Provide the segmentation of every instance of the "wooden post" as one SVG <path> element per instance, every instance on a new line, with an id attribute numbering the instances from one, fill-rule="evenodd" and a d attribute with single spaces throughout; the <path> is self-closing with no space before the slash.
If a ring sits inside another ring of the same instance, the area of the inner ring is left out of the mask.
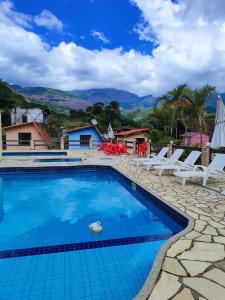
<path id="1" fill-rule="evenodd" d="M 93 143 L 92 138 L 90 138 L 89 143 L 89 149 L 91 150 L 93 147 Z"/>
<path id="2" fill-rule="evenodd" d="M 35 150 L 35 141 L 32 139 L 30 142 L 30 150 Z"/>
<path id="3" fill-rule="evenodd" d="M 208 166 L 210 162 L 210 148 L 205 146 L 206 145 L 203 145 L 201 151 L 202 151 L 201 158 L 201 164 L 204 166 Z"/>
<path id="4" fill-rule="evenodd" d="M 171 143 L 166 146 L 169 147 L 169 152 L 168 150 L 167 157 L 170 158 L 172 156 L 173 152 L 173 144 Z"/>
<path id="5" fill-rule="evenodd" d="M 65 149 L 64 137 L 63 135 L 60 139 L 60 149 L 63 150 Z"/>
<path id="6" fill-rule="evenodd" d="M 133 144 L 133 154 L 136 154 L 136 150 L 137 144 L 136 139 L 134 139 Z"/>
<path id="7" fill-rule="evenodd" d="M 147 144 L 147 156 L 150 156 L 151 152 L 151 139 Z"/>

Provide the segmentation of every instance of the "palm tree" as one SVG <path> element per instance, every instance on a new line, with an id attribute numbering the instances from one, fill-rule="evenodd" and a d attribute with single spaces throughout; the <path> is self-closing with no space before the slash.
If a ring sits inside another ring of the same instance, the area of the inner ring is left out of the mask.
<path id="1" fill-rule="evenodd" d="M 162 105 L 168 112 L 170 116 L 170 134 L 172 138 L 173 128 L 177 128 L 177 121 L 178 119 L 183 117 L 184 116 L 183 111 L 185 107 L 184 103 L 182 103 L 182 98 L 183 92 L 183 90 L 188 87 L 187 86 L 186 84 L 181 84 L 183 85 L 180 85 L 176 88 L 170 91 L 166 94 L 156 99 L 155 106 L 156 108 L 158 104 L 162 104 Z M 180 105 L 181 103 L 184 105 Z"/>
<path id="2" fill-rule="evenodd" d="M 186 87 L 182 90 L 182 94 L 180 99 L 179 104 L 192 112 L 194 116 L 198 123 L 201 137 L 200 142 L 202 146 L 203 134 L 203 132 L 205 127 L 207 116 L 207 105 L 210 100 L 212 96 L 216 91 L 216 88 L 210 85 L 206 85 L 199 89 L 197 89 L 191 90 L 190 88 Z M 176 100 L 171 102 L 176 103 Z"/>

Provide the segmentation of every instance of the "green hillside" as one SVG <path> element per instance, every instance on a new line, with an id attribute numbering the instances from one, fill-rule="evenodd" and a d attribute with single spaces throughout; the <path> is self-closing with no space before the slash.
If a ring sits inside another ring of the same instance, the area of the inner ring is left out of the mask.
<path id="1" fill-rule="evenodd" d="M 6 109 L 10 109 L 16 106 L 21 106 L 26 107 L 34 105 L 29 101 L 22 95 L 5 82 L 1 80 L 0 81 L 0 108 L 4 110 Z"/>
<path id="2" fill-rule="evenodd" d="M 17 106 L 26 107 L 35 107 L 35 105 L 18 92 L 12 88 L 12 87 L 2 80 L 0 80 L 0 108 L 2 111 L 2 120 L 3 126 L 7 126 L 10 125 L 10 113 L 11 109 Z"/>
<path id="3" fill-rule="evenodd" d="M 22 88 L 19 86 L 15 85 L 16 90 L 28 96 L 31 96 L 36 94 L 39 95 L 57 96 L 66 97 L 73 97 L 73 95 L 71 93 L 62 91 L 57 89 L 48 88 L 42 87 L 28 87 Z"/>

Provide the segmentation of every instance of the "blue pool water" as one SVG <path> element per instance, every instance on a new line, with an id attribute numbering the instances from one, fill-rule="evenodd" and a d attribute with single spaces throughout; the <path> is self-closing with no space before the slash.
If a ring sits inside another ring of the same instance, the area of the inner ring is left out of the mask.
<path id="1" fill-rule="evenodd" d="M 13 174 L 0 175 L 0 299 L 71 299 L 132 299 L 141 288 L 150 270 L 158 251 L 167 238 L 183 229 L 183 228 L 157 208 L 151 202 L 131 188 L 130 184 L 111 170 L 97 171 L 82 170 L 77 172 L 67 173 Z M 90 232 L 88 225 L 97 220 L 101 221 L 103 228 L 103 232 L 97 235 Z M 77 246 L 73 251 L 67 246 L 72 244 Z M 142 237 L 151 237 L 149 240 Z"/>
<path id="2" fill-rule="evenodd" d="M 30 151 L 28 152 L 4 152 L 3 151 L 2 156 L 66 156 L 67 154 L 67 152 L 61 152 L 57 151 L 55 152 L 51 151 L 45 152 L 34 152 Z"/>
<path id="3" fill-rule="evenodd" d="M 54 158 L 50 159 L 35 159 L 34 162 L 79 162 L 82 160 L 79 158 Z"/>

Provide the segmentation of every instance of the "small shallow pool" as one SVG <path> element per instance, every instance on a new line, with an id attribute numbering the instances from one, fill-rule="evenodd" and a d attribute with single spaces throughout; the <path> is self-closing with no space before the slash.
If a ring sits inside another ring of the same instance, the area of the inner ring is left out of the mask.
<path id="1" fill-rule="evenodd" d="M 8 157 L 13 156 L 66 156 L 67 154 L 67 152 L 56 151 L 54 152 L 55 151 L 35 152 L 31 151 L 27 152 L 22 152 L 23 151 L 19 152 L 3 152 L 2 155 L 3 156 L 7 157 L 8 155 Z"/>
<path id="2" fill-rule="evenodd" d="M 83 161 L 79 158 L 51 158 L 47 159 L 35 159 L 34 162 L 79 162 Z"/>
<path id="3" fill-rule="evenodd" d="M 187 225 L 187 219 L 174 213 L 174 219 L 159 209 L 159 201 L 109 167 L 86 167 L 52 168 L 28 168 L 23 171 L 16 169 L 12 172 L 0 174 L 0 299 L 48 299 L 55 300 L 110 299 L 130 300 L 138 293 L 147 277 L 160 247 L 172 236 L 182 230 Z M 93 234 L 87 225 L 98 220 L 102 223 L 103 231 L 99 234 Z"/>

